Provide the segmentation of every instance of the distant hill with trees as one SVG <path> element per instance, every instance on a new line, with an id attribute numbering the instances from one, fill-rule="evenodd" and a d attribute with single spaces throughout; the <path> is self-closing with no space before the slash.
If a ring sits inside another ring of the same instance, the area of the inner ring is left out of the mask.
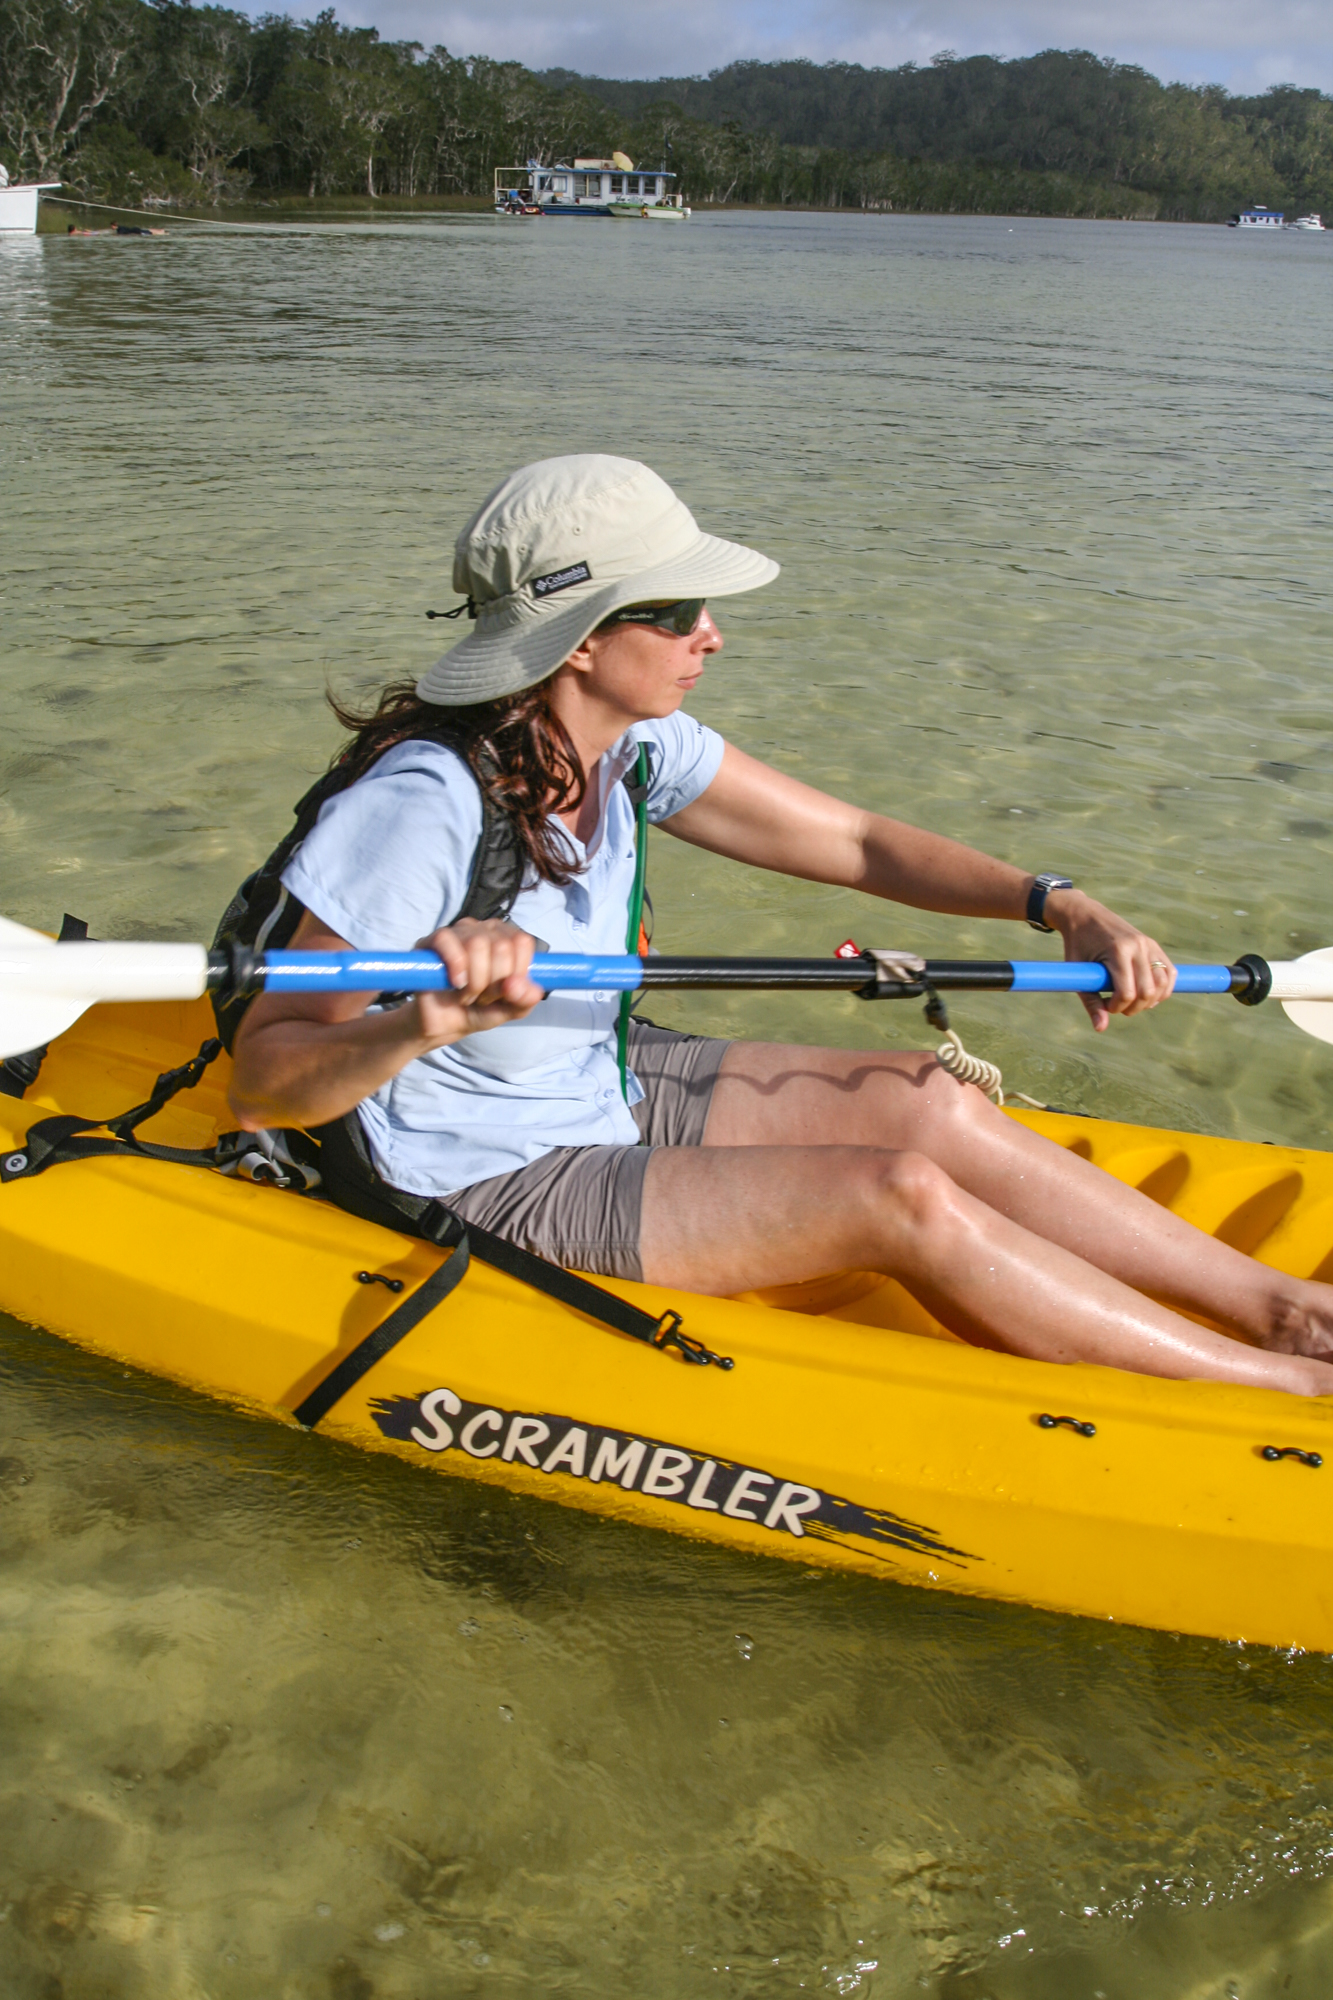
<path id="1" fill-rule="evenodd" d="M 1075 51 L 1015 60 L 939 55 L 928 68 L 868 69 L 851 63 L 735 63 L 706 77 L 620 81 L 454 54 L 339 24 L 331 8 L 309 21 L 161 0 L 0 0 L 0 157 L 13 177 L 59 178 L 76 194 L 132 205 L 208 205 L 296 194 L 315 196 L 487 197 L 495 168 L 621 148 L 637 160 L 670 166 L 695 204 L 738 202 L 876 209 L 1220 219 L 1249 200 L 1333 210 L 1333 97 L 1287 85 L 1247 99 L 1216 89 L 1162 84 L 1142 70 Z"/>
<path id="2" fill-rule="evenodd" d="M 1164 85 L 1144 70 L 1082 51 L 1053 51 L 1014 60 L 941 53 L 929 65 L 870 70 L 854 63 L 736 62 L 707 76 L 626 82 L 548 69 L 541 80 L 553 88 L 578 88 L 628 119 L 649 124 L 670 104 L 689 121 L 800 151 L 838 151 L 857 157 L 1000 174 L 1048 174 L 1154 196 L 1161 216 L 1217 218 L 1257 199 L 1291 207 L 1333 207 L 1333 99 L 1317 90 L 1282 84 L 1254 97 L 1232 96 L 1219 86 Z"/>

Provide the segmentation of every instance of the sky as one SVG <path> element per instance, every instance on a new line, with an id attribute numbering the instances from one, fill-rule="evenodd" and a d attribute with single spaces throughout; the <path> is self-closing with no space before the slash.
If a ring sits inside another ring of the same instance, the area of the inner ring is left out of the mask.
<path id="1" fill-rule="evenodd" d="M 551 5 L 549 0 L 338 0 L 336 15 L 350 25 L 375 25 L 386 39 L 418 39 L 428 46 L 441 43 L 457 55 L 479 54 L 615 77 L 703 74 L 738 58 L 846 60 L 877 67 L 928 61 L 937 51 L 1015 56 L 1050 48 L 1082 48 L 1140 65 L 1165 81 L 1216 82 L 1246 94 L 1280 81 L 1333 90 L 1333 4 L 1325 0 L 1121 0 L 935 0 L 699 0 L 577 0 L 577 4 Z M 316 11 L 286 0 L 294 15 Z"/>

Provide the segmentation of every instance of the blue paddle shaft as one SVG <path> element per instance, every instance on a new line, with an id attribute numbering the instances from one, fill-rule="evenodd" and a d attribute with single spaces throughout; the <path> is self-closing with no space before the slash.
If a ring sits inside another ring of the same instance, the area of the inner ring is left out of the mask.
<path id="1" fill-rule="evenodd" d="M 441 960 L 434 952 L 416 950 L 405 952 L 348 952 L 274 951 L 263 955 L 264 985 L 267 992 L 408 992 L 449 990 L 451 981 Z M 540 954 L 532 960 L 531 977 L 546 990 L 635 990 L 643 981 L 643 962 L 636 956 L 608 956 Z"/>
<path id="2" fill-rule="evenodd" d="M 263 957 L 264 987 L 271 992 L 406 992 L 447 990 L 450 982 L 442 962 L 432 951 L 354 952 L 273 951 Z M 645 983 L 645 962 L 636 956 L 560 954 L 535 955 L 530 968 L 533 981 L 547 991 L 633 991 Z M 994 976 L 984 985 L 1017 992 L 1101 992 L 1109 987 L 1108 973 L 1102 964 L 1043 960 L 994 962 Z M 823 985 L 855 986 L 874 976 L 855 961 L 785 961 L 786 971 L 772 983 L 793 987 Z M 1233 973 L 1225 964 L 1178 967 L 1176 991 L 1186 993 L 1227 993 L 1232 989 Z M 697 971 L 685 983 L 694 986 L 760 983 L 745 979 L 739 967 L 719 962 L 714 979 Z M 665 978 L 653 979 L 654 960 L 647 967 L 648 984 L 674 984 L 668 964 L 659 966 Z"/>
<path id="3" fill-rule="evenodd" d="M 1110 989 L 1111 984 L 1105 965 L 1093 962 L 1011 961 L 1014 975 L 1011 990 L 1017 992 L 1098 992 Z M 1188 965 L 1177 968 L 1175 991 L 1179 993 L 1228 993 L 1232 985 L 1232 968 L 1222 965 Z"/>

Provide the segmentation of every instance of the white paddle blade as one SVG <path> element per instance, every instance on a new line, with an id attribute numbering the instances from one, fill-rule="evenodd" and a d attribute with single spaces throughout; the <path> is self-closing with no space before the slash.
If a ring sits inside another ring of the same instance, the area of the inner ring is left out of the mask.
<path id="1" fill-rule="evenodd" d="M 1293 1023 L 1310 1035 L 1327 1043 L 1333 1043 L 1333 1001 L 1293 1001 L 1282 1003 L 1284 1012 Z"/>
<path id="2" fill-rule="evenodd" d="M 0 939 L 0 1057 L 22 1053 L 53 1040 L 75 1022 L 88 1007 L 99 1002 L 196 999 L 206 991 L 208 956 L 204 946 L 76 941 L 52 946 L 49 940 L 17 945 Z"/>
<path id="3" fill-rule="evenodd" d="M 1327 1043 L 1333 1043 L 1333 948 L 1322 948 L 1291 962 L 1274 964 L 1272 994 L 1282 1001 L 1284 1011 L 1294 1024 L 1313 1037 Z"/>
<path id="4" fill-rule="evenodd" d="M 0 948 L 8 947 L 53 945 L 56 940 L 44 933 L 33 930 L 10 919 L 0 916 Z"/>
<path id="5" fill-rule="evenodd" d="M 84 1010 L 83 1006 L 70 1007 L 61 1012 L 39 994 L 32 1009 L 26 1010 L 27 996 L 16 990 L 6 998 L 0 995 L 0 1059 L 12 1054 L 24 1054 L 42 1045 L 74 1024 Z M 55 939 L 0 915 L 0 951 L 22 947 L 51 949 Z"/>
<path id="6" fill-rule="evenodd" d="M 29 1053 L 45 1046 L 72 1027 L 87 1009 L 89 1002 L 38 995 L 12 994 L 0 978 L 0 1059 Z"/>

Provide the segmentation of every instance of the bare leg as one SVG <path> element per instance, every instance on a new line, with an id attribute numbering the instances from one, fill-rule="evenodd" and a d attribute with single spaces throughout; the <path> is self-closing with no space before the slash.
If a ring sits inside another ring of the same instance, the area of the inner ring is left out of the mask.
<path id="1" fill-rule="evenodd" d="M 920 1154 L 863 1148 L 783 1146 L 663 1148 L 652 1154 L 645 1182 L 640 1247 L 645 1279 L 722 1296 L 766 1284 L 795 1282 L 843 1268 L 875 1269 L 900 1278 L 943 1324 L 973 1343 L 1056 1362 L 1082 1361 L 1175 1378 L 1224 1380 L 1308 1394 L 1333 1394 L 1333 1365 L 1315 1359 L 1262 1352 L 1183 1319 L 1057 1245 L 1027 1231 L 956 1185 L 944 1171 Z"/>
<path id="2" fill-rule="evenodd" d="M 1333 1358 L 1333 1287 L 1281 1274 L 1224 1245 L 1090 1163 L 999 1113 L 978 1091 L 951 1078 L 929 1055 L 865 1053 L 760 1043 L 735 1043 L 729 1050 L 716 1084 L 704 1146 L 843 1144 L 912 1149 L 941 1165 L 955 1183 L 1002 1215 L 1130 1286 L 1225 1323 L 1272 1351 Z"/>

